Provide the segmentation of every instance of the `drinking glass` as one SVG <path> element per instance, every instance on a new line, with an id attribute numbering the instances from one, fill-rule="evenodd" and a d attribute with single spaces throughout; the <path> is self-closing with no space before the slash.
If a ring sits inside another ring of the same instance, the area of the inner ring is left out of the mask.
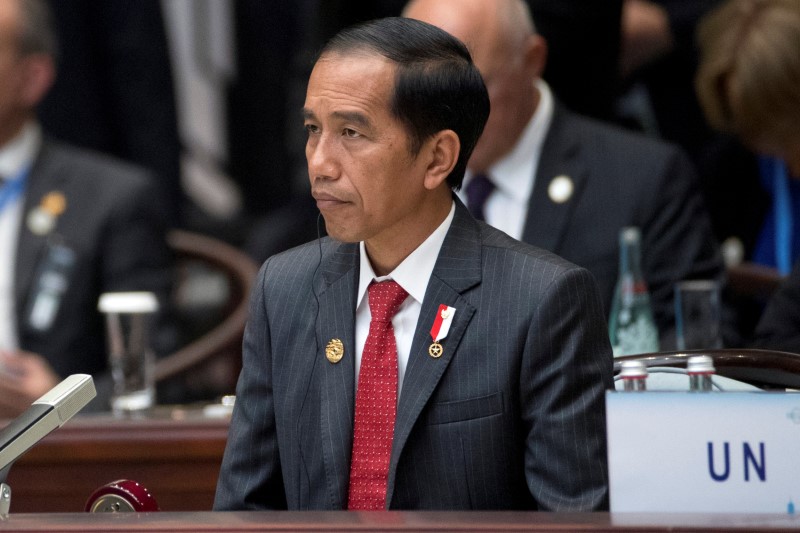
<path id="1" fill-rule="evenodd" d="M 107 331 L 109 364 L 112 376 L 114 388 L 111 400 L 112 411 L 119 416 L 133 415 L 144 412 L 152 407 L 155 401 L 154 366 L 154 357 L 149 338 L 151 317 L 158 309 L 158 303 L 154 294 L 149 292 L 118 292 L 102 294 L 98 304 L 99 310 L 105 314 Z"/>
<path id="2" fill-rule="evenodd" d="M 722 348 L 721 332 L 721 311 L 719 282 L 712 280 L 691 280 L 676 283 L 675 292 L 676 346 L 678 350 L 705 349 Z"/>

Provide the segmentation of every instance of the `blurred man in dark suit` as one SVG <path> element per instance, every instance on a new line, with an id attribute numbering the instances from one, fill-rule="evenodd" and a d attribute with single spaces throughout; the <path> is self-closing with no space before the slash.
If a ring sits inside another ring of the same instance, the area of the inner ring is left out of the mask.
<path id="1" fill-rule="evenodd" d="M 489 91 L 492 110 L 484 132 L 470 160 L 462 196 L 470 208 L 485 217 L 486 221 L 516 238 L 551 251 L 589 270 L 596 279 L 608 313 L 618 273 L 618 235 L 623 226 L 639 226 L 642 232 L 642 266 L 652 297 L 655 318 L 663 337 L 669 338 L 674 327 L 673 286 L 676 281 L 692 278 L 719 278 L 724 271 L 690 161 L 675 147 L 576 115 L 560 104 L 540 77 L 547 61 L 547 43 L 536 32 L 530 15 L 522 0 L 412 0 L 403 14 L 437 25 L 464 41 L 471 49 Z"/>
<path id="2" fill-rule="evenodd" d="M 46 5 L 38 0 L 5 0 L 0 3 L 0 177 L 0 310 L 0 418 L 16 415 L 65 376 L 77 372 L 99 375 L 107 368 L 104 324 L 97 308 L 98 295 L 104 291 L 151 290 L 165 300 L 169 285 L 169 252 L 164 239 L 165 213 L 153 179 L 144 171 L 98 155 L 72 148 L 48 139 L 35 119 L 35 110 L 54 80 L 56 43 Z"/>
<path id="3" fill-rule="evenodd" d="M 764 262 L 757 255 L 759 233 L 769 209 L 770 199 L 769 188 L 761 185 L 757 158 L 733 136 L 716 131 L 706 121 L 694 90 L 694 80 L 698 64 L 698 48 L 695 36 L 698 21 L 724 0 L 624 0 L 620 62 L 624 85 L 631 93 L 623 100 L 637 105 L 627 107 L 627 118 L 650 134 L 681 146 L 695 164 L 715 235 L 720 242 L 727 262 L 735 263 L 743 259 Z M 751 331 L 752 326 L 741 324 Z"/>
<path id="4" fill-rule="evenodd" d="M 178 225 L 183 222 L 180 209 L 184 202 L 180 178 L 179 160 L 181 149 L 179 142 L 174 87 L 166 33 L 159 0 L 139 0 L 135 2 L 124 0 L 47 0 L 53 16 L 54 30 L 60 44 L 58 59 L 59 73 L 51 89 L 37 108 L 37 114 L 45 130 L 54 137 L 70 144 L 114 156 L 149 170 L 157 181 L 170 225 Z"/>

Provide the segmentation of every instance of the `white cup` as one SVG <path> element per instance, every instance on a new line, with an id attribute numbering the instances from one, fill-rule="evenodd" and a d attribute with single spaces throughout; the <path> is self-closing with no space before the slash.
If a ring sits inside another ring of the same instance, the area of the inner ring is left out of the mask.
<path id="1" fill-rule="evenodd" d="M 109 365 L 111 370 L 114 388 L 111 400 L 112 411 L 117 415 L 124 416 L 143 412 L 151 408 L 155 403 L 154 356 L 150 343 L 150 332 L 152 315 L 158 310 L 158 300 L 152 292 L 116 292 L 102 294 L 98 303 L 98 309 L 105 314 L 107 333 Z"/>

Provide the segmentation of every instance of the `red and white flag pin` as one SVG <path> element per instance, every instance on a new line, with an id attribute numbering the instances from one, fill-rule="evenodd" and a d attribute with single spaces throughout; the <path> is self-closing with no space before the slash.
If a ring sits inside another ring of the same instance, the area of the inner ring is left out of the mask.
<path id="1" fill-rule="evenodd" d="M 433 342 L 429 347 L 429 355 L 434 358 L 439 358 L 443 352 L 443 348 L 439 341 L 445 338 L 449 331 L 456 309 L 441 303 L 438 310 L 432 327 L 430 332 Z"/>

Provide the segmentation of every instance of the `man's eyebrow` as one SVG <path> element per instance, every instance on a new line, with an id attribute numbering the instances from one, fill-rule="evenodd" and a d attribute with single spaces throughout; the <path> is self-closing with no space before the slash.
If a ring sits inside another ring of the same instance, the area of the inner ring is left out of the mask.
<path id="1" fill-rule="evenodd" d="M 333 118 L 342 121 L 349 122 L 362 127 L 370 127 L 373 125 L 370 121 L 363 113 L 351 111 L 337 111 L 332 113 Z M 316 116 L 313 111 L 307 108 L 303 108 L 302 115 L 304 120 L 316 120 Z"/>
<path id="2" fill-rule="evenodd" d="M 333 113 L 334 117 L 345 122 L 349 122 L 362 127 L 371 127 L 371 123 L 367 117 L 363 114 L 358 112 L 346 111 L 337 111 Z"/>

